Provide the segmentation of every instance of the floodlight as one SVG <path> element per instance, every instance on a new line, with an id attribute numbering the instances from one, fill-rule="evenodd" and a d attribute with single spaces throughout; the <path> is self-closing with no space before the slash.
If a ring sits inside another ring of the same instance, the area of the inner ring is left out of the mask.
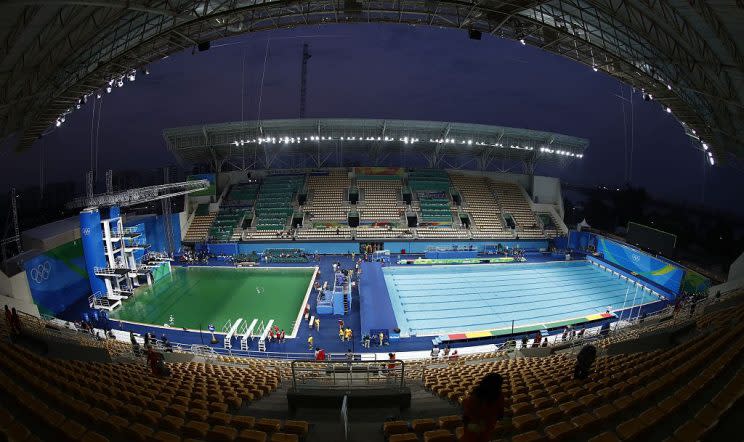
<path id="1" fill-rule="evenodd" d="M 526 43 L 524 39 L 520 39 L 520 42 L 522 45 L 526 45 Z"/>
<path id="2" fill-rule="evenodd" d="M 666 107 L 666 111 L 667 113 L 671 113 L 672 112 L 670 108 L 671 107 Z"/>
<path id="3" fill-rule="evenodd" d="M 62 123 L 61 122 L 59 119 L 57 119 L 55 124 L 57 128 L 58 127 L 61 126 Z"/>

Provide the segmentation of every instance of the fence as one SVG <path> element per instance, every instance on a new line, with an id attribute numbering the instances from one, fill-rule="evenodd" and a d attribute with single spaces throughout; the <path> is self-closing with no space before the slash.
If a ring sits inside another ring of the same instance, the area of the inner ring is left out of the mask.
<path id="1" fill-rule="evenodd" d="M 398 359 L 383 361 L 363 361 L 355 360 L 335 361 L 331 360 L 317 361 L 295 361 L 291 362 L 292 380 L 292 387 L 296 390 L 300 389 L 313 390 L 340 390 L 387 387 L 404 387 L 405 381 L 405 363 Z"/>

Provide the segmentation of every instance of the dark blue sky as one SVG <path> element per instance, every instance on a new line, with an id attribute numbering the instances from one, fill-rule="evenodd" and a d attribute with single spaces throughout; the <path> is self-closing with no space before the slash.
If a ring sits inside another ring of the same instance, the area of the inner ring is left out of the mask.
<path id="1" fill-rule="evenodd" d="M 583 159 L 561 171 L 537 170 L 575 183 L 622 185 L 627 171 L 625 131 L 630 149 L 630 113 L 625 127 L 619 94 L 629 96 L 630 88 L 588 67 L 517 42 L 485 35 L 481 41 L 469 40 L 466 31 L 397 25 L 331 25 L 248 35 L 212 43 L 212 50 L 192 55 L 191 49 L 149 65 L 150 74 L 104 95 L 100 126 L 99 170 L 149 168 L 174 163 L 160 134 L 165 127 L 241 120 L 242 80 L 245 88 L 242 111 L 245 119 L 257 119 L 259 92 L 267 39 L 271 39 L 263 90 L 262 119 L 298 117 L 300 64 L 303 41 L 310 42 L 312 57 L 309 63 L 307 117 L 392 118 L 455 121 L 522 127 L 588 138 L 591 144 Z M 643 102 L 639 94 L 634 94 L 632 185 L 645 187 L 655 196 L 691 204 L 704 203 L 721 209 L 741 202 L 733 189 L 744 187 L 744 179 L 732 169 L 706 166 L 702 153 L 691 144 L 678 122 L 655 102 Z M 43 138 L 47 182 L 81 178 L 89 167 L 92 107 L 90 103 L 67 118 L 65 125 Z M 40 142 L 32 150 L 18 154 L 3 146 L 0 156 L 3 190 L 14 184 L 19 187 L 39 183 Z"/>

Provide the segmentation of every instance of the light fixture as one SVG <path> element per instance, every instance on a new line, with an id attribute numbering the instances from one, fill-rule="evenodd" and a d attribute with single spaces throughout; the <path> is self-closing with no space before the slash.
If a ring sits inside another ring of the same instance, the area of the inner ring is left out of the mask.
<path id="1" fill-rule="evenodd" d="M 709 162 L 711 165 L 715 165 L 715 162 L 713 157 L 711 155 L 709 158 Z"/>
<path id="2" fill-rule="evenodd" d="M 526 43 L 524 39 L 523 38 L 519 40 L 522 45 L 526 45 Z"/>
<path id="3" fill-rule="evenodd" d="M 667 113 L 671 113 L 672 112 L 670 108 L 671 107 L 666 107 L 666 111 Z"/>
<path id="4" fill-rule="evenodd" d="M 703 148 L 706 152 L 709 148 L 710 147 L 706 144 L 708 143 L 703 142 L 702 145 Z"/>
<path id="5" fill-rule="evenodd" d="M 667 89 L 671 91 L 672 90 L 672 86 L 668 84 L 667 87 Z"/>
<path id="6" fill-rule="evenodd" d="M 123 84 L 123 79 L 119 79 L 117 83 L 118 88 L 119 87 L 123 87 L 124 83 Z"/>
<path id="7" fill-rule="evenodd" d="M 60 127 L 62 123 L 58 118 L 55 123 L 56 127 Z"/>
<path id="8" fill-rule="evenodd" d="M 65 117 L 63 114 L 62 117 L 61 116 L 60 120 L 63 124 L 65 121 Z"/>
<path id="9" fill-rule="evenodd" d="M 598 68 L 595 66 L 592 67 L 592 68 L 594 72 L 598 72 Z"/>
<path id="10" fill-rule="evenodd" d="M 96 94 L 97 99 L 100 99 L 101 97 L 101 93 L 99 90 Z"/>

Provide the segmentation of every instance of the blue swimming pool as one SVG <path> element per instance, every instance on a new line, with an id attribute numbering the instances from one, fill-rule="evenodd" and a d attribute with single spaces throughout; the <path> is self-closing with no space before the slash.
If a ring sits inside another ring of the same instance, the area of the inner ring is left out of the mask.
<path id="1" fill-rule="evenodd" d="M 532 325 L 573 318 L 604 312 L 608 306 L 615 309 L 657 301 L 657 297 L 638 287 L 632 282 L 597 267 L 585 261 L 572 262 L 463 265 L 420 267 L 404 266 L 383 268 L 383 272 L 396 319 L 403 336 L 417 335 L 422 336 L 457 332 L 478 331 L 510 327 L 513 319 L 515 326 Z"/>

